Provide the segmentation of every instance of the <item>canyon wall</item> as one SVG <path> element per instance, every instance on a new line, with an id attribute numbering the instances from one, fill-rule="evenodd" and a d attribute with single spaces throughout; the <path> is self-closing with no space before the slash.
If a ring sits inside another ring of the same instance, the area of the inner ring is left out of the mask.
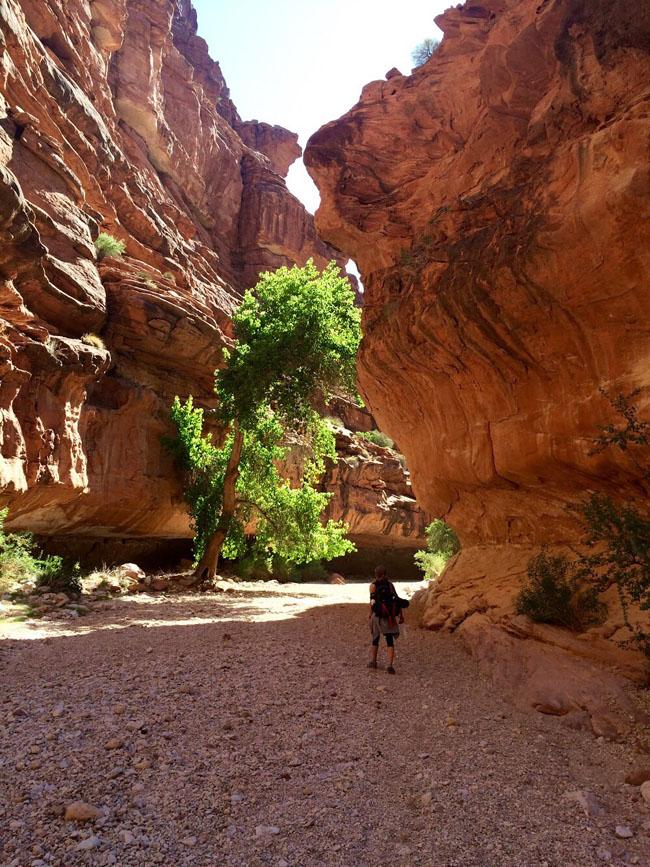
<path id="1" fill-rule="evenodd" d="M 317 237 L 312 218 L 286 187 L 284 176 L 301 151 L 295 134 L 274 125 L 240 120 L 219 67 L 197 34 L 196 15 L 188 0 L 0 0 L 0 504 L 11 506 L 8 527 L 59 536 L 179 538 L 189 535 L 188 519 L 180 495 L 179 480 L 159 439 L 168 428 L 168 411 L 173 395 L 193 393 L 205 406 L 212 403 L 213 373 L 231 336 L 230 315 L 246 288 L 254 284 L 260 271 L 313 258 L 320 267 L 339 254 Z M 125 242 L 125 255 L 98 260 L 93 242 L 101 230 Z"/>
<path id="2" fill-rule="evenodd" d="M 643 492 L 641 471 L 623 451 L 589 455 L 598 424 L 614 420 L 601 386 L 615 394 L 640 389 L 635 401 L 643 418 L 650 409 L 649 203 L 650 199 L 650 7 L 627 0 L 472 0 L 436 18 L 445 38 L 431 59 L 408 76 L 394 70 L 364 88 L 359 103 L 340 119 L 324 126 L 309 141 L 304 160 L 323 197 L 315 222 L 323 237 L 357 262 L 365 288 L 364 339 L 359 362 L 360 388 L 381 428 L 398 441 L 410 467 L 417 498 L 428 511 L 446 518 L 459 534 L 464 549 L 426 598 L 421 619 L 431 628 L 461 629 L 479 655 L 515 658 L 498 625 L 521 635 L 531 628 L 513 619 L 512 601 L 532 551 L 542 543 L 560 545 L 578 540 L 578 526 L 565 507 L 589 490 L 623 494 Z M 510 681 L 532 682 L 531 663 L 503 667 Z M 552 666 L 540 656 L 535 665 L 552 679 Z M 610 636 L 623 625 L 618 611 Z"/>

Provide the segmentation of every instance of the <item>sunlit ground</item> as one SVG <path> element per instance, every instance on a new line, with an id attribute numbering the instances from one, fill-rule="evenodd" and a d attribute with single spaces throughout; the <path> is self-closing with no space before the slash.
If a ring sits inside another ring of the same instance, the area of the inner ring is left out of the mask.
<path id="1" fill-rule="evenodd" d="M 40 639 L 57 636 L 80 635 L 103 630 L 116 630 L 138 627 L 148 628 L 192 625 L 234 621 L 255 622 L 286 620 L 320 606 L 338 604 L 345 605 L 366 603 L 368 599 L 368 585 L 360 583 L 342 585 L 263 582 L 219 582 L 215 591 L 200 593 L 126 595 L 93 604 L 89 613 L 75 620 L 44 618 L 0 621 L 0 639 Z M 395 582 L 399 595 L 409 598 L 417 589 L 425 585 L 421 582 Z"/>

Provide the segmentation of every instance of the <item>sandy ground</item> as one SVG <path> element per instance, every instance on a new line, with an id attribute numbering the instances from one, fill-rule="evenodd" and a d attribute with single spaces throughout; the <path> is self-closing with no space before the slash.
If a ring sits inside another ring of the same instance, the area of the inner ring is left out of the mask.
<path id="1" fill-rule="evenodd" d="M 226 593 L 166 597 L 124 597 L 74 622 L 5 624 L 0 652 L 3 730 L 0 763 L 0 862 L 4 865 L 291 865 L 424 865 L 549 867 L 649 864 L 650 816 L 636 788 L 624 784 L 625 773 L 638 761 L 629 745 L 597 742 L 590 735 L 565 728 L 557 719 L 516 711 L 490 687 L 454 638 L 411 630 L 398 643 L 396 676 L 366 669 L 368 642 L 365 586 L 231 585 Z M 82 824 L 64 820 L 65 807 L 78 799 L 98 809 L 96 820 Z"/>

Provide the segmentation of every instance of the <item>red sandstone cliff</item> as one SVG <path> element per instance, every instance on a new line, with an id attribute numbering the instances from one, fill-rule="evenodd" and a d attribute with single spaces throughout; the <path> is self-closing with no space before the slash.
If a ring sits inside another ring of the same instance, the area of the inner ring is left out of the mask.
<path id="1" fill-rule="evenodd" d="M 425 508 L 448 519 L 460 535 L 465 549 L 427 600 L 424 623 L 463 629 L 480 656 L 513 656 L 511 645 L 489 628 L 495 621 L 521 635 L 511 619 L 513 595 L 533 545 L 576 540 L 576 526 L 564 507 L 587 489 L 624 493 L 639 484 L 639 470 L 620 453 L 587 454 L 597 424 L 610 419 L 610 408 L 598 391 L 602 384 L 615 392 L 641 388 L 638 405 L 645 416 L 650 408 L 649 196 L 650 192 L 650 7 L 627 0 L 471 0 L 436 19 L 445 39 L 430 61 L 409 76 L 394 75 L 365 87 L 359 103 L 340 119 L 323 127 L 309 142 L 304 159 L 323 196 L 316 223 L 323 237 L 358 262 L 365 288 L 364 339 L 358 368 L 362 390 L 382 429 L 400 443 L 412 472 L 416 494 Z M 505 668 L 509 680 L 533 683 L 550 661 L 541 658 Z M 569 701 L 564 694 L 556 704 L 566 710 Z"/>
<path id="2" fill-rule="evenodd" d="M 160 443 L 173 394 L 193 393 L 205 403 L 211 401 L 213 373 L 230 330 L 230 314 L 246 287 L 255 284 L 259 271 L 313 258 L 321 266 L 338 254 L 317 238 L 312 218 L 287 190 L 283 177 L 300 152 L 295 133 L 268 124 L 240 121 L 220 70 L 196 32 L 196 14 L 187 0 L 92 0 L 88 3 L 51 0 L 5 0 L 0 7 L 0 502 L 11 505 L 10 527 L 48 534 L 175 537 L 188 535 L 188 523 L 171 463 Z M 97 260 L 93 241 L 102 230 L 126 242 L 125 257 Z M 83 337 L 88 332 L 99 335 L 107 348 Z"/>

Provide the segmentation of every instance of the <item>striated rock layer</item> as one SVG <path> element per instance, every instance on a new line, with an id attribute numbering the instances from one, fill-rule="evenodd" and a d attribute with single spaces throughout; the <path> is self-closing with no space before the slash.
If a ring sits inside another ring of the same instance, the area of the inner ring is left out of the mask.
<path id="1" fill-rule="evenodd" d="M 358 262 L 365 288 L 364 339 L 359 366 L 361 388 L 382 429 L 399 442 L 409 464 L 419 502 L 434 514 L 446 517 L 458 532 L 465 548 L 429 600 L 430 625 L 457 627 L 471 612 L 481 608 L 485 629 L 502 620 L 486 600 L 489 583 L 507 578 L 509 606 L 531 552 L 538 544 L 573 542 L 578 529 L 564 507 L 587 489 L 623 493 L 640 490 L 640 469 L 621 453 L 588 454 L 598 424 L 611 419 L 611 409 L 598 387 L 617 392 L 640 388 L 636 403 L 645 415 L 650 405 L 649 195 L 650 191 L 650 8 L 628 0 L 482 0 L 451 9 L 435 20 L 445 35 L 434 57 L 408 77 L 395 73 L 364 88 L 360 102 L 343 117 L 323 127 L 309 142 L 304 159 L 323 196 L 316 220 L 322 236 Z M 517 565 L 489 555 L 495 545 L 508 545 Z"/>
<path id="2" fill-rule="evenodd" d="M 190 531 L 174 471 L 161 444 L 172 396 L 191 393 L 210 406 L 214 371 L 230 335 L 230 315 L 245 289 L 254 284 L 260 271 L 312 258 L 322 267 L 338 253 L 318 239 L 311 216 L 287 189 L 283 176 L 301 152 L 295 133 L 257 121 L 241 122 L 217 63 L 210 59 L 205 42 L 196 35 L 196 15 L 188 0 L 0 0 L 0 503 L 11 505 L 9 527 L 50 535 L 183 537 Z M 125 242 L 125 256 L 97 261 L 94 241 L 101 230 Z"/>

